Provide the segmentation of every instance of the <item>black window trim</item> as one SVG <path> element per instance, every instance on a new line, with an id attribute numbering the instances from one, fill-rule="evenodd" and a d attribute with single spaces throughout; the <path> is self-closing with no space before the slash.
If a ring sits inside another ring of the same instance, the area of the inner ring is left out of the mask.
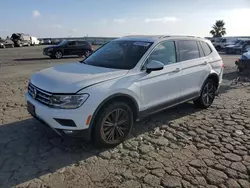
<path id="1" fill-rule="evenodd" d="M 204 53 L 204 57 L 206 57 L 210 55 L 213 51 L 209 44 L 207 42 L 203 41 L 199 41 L 202 49 Z M 202 42 L 206 44 L 209 48 L 210 49 L 210 53 L 207 55 L 206 55 L 204 50 L 202 46 Z"/>
<path id="2" fill-rule="evenodd" d="M 178 39 L 177 41 L 176 39 L 177 48 L 177 52 L 179 60 L 179 62 L 184 62 L 188 61 L 195 60 L 206 57 L 207 56 L 195 58 L 193 59 L 182 61 L 180 61 L 179 45 L 179 41 L 195 41 L 197 45 L 198 51 L 199 49 L 199 47 L 197 42 L 201 41 L 200 40 L 192 39 Z M 199 51 L 199 55 L 200 57 L 200 52 Z"/>
<path id="3" fill-rule="evenodd" d="M 205 57 L 206 57 L 205 53 L 203 47 L 202 49 L 201 41 L 195 41 L 197 42 L 200 55 L 200 58 Z M 203 53 L 203 57 L 202 54 L 201 53 Z"/>
<path id="4" fill-rule="evenodd" d="M 149 57 L 157 46 L 165 42 L 174 42 L 175 51 L 176 61 L 176 62 L 172 64 L 164 65 L 164 67 L 167 66 L 179 63 L 179 58 L 177 52 L 177 48 L 176 41 L 174 38 L 173 40 L 171 39 L 167 40 L 161 41 L 158 43 L 153 47 L 145 58 L 144 62 L 142 63 L 140 69 L 141 71 L 145 71 L 145 65 L 148 61 L 148 59 Z"/>

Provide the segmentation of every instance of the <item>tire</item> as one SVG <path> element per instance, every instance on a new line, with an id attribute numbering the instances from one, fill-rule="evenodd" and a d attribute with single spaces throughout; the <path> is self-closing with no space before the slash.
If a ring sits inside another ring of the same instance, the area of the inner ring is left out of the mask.
<path id="1" fill-rule="evenodd" d="M 96 147 L 113 147 L 119 144 L 124 141 L 131 131 L 134 121 L 133 119 L 134 115 L 132 110 L 130 106 L 123 102 L 118 102 L 118 101 L 110 104 L 106 106 L 101 109 L 97 116 L 97 118 L 94 122 L 93 126 L 92 139 L 93 142 Z M 113 137 L 115 139 L 112 139 L 112 135 Z M 115 118 L 118 117 L 118 119 Z"/>
<path id="2" fill-rule="evenodd" d="M 199 98 L 193 101 L 196 106 L 200 108 L 204 108 L 203 109 L 207 108 L 211 106 L 214 100 L 216 93 L 216 85 L 212 79 L 208 79 L 208 81 L 207 79 L 203 85 L 200 96 Z"/>
<path id="3" fill-rule="evenodd" d="M 53 56 L 57 59 L 59 59 L 63 57 L 63 55 L 61 51 L 56 51 Z"/>
<path id="4" fill-rule="evenodd" d="M 85 51 L 84 54 L 85 58 L 89 57 L 90 56 L 92 52 L 89 50 Z"/>
<path id="5" fill-rule="evenodd" d="M 241 50 L 236 50 L 235 53 L 237 54 L 241 54 Z"/>

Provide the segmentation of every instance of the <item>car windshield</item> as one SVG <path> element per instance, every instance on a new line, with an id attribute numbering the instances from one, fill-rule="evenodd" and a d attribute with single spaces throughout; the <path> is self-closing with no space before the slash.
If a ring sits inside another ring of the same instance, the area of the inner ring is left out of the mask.
<path id="1" fill-rule="evenodd" d="M 58 45 L 59 46 L 66 44 L 68 41 L 66 40 L 61 41 Z"/>
<path id="2" fill-rule="evenodd" d="M 246 42 L 244 41 L 240 41 L 236 44 L 238 45 L 242 45 Z"/>
<path id="3" fill-rule="evenodd" d="M 130 41 L 115 40 L 108 43 L 99 49 L 85 60 L 82 62 L 85 64 L 107 68 L 122 69 L 128 70 L 134 68 L 135 66 L 141 58 L 150 47 L 152 44 L 152 42 Z"/>

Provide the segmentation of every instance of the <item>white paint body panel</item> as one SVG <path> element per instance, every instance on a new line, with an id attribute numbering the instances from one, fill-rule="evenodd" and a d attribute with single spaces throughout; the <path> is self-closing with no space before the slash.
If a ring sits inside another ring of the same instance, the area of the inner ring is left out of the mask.
<path id="1" fill-rule="evenodd" d="M 101 103 L 110 96 L 117 94 L 125 94 L 134 99 L 137 103 L 140 111 L 146 110 L 153 107 L 163 104 L 200 91 L 205 79 L 212 73 L 218 74 L 221 84 L 223 71 L 222 64 L 222 60 L 210 41 L 198 38 L 182 37 L 143 37 L 126 37 L 117 40 L 133 40 L 154 42 L 153 44 L 144 55 L 135 67 L 130 70 L 123 70 L 113 69 L 91 66 L 79 63 L 72 63 L 55 66 L 36 73 L 31 77 L 30 82 L 35 86 L 50 93 L 88 93 L 89 97 L 82 106 L 76 109 L 53 109 L 35 100 L 27 93 L 26 100 L 31 102 L 35 106 L 37 116 L 43 120 L 53 128 L 72 130 L 81 130 L 89 128 L 85 124 L 88 116 L 93 114 Z M 209 56 L 183 62 L 179 62 L 175 64 L 166 65 L 163 70 L 147 73 L 141 68 L 148 56 L 158 43 L 168 40 L 181 40 L 183 39 L 193 39 L 208 42 L 213 51 Z M 72 119 L 76 123 L 76 127 L 63 127 L 52 118 Z M 178 68 L 181 71 L 174 71 Z M 202 63 L 207 62 L 207 64 Z"/>

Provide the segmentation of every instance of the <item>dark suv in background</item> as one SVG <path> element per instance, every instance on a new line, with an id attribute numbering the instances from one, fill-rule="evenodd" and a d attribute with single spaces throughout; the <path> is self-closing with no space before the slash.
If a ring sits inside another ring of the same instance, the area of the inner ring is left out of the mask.
<path id="1" fill-rule="evenodd" d="M 84 40 L 64 40 L 57 45 L 44 48 L 43 53 L 45 55 L 50 56 L 48 57 L 59 59 L 63 57 L 63 56 L 67 56 L 76 55 L 80 57 L 84 56 L 87 57 L 91 54 L 94 50 L 91 44 L 88 42 Z"/>

